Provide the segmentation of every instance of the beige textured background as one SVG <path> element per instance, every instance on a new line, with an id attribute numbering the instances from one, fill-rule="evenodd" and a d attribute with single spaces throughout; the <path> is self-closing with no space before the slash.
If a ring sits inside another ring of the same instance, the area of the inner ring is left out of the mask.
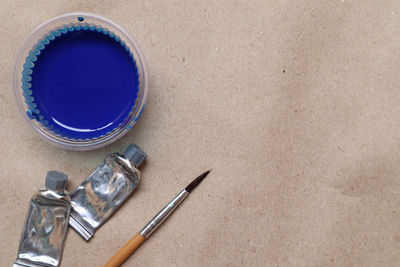
<path id="1" fill-rule="evenodd" d="M 339 0 L 275 1 L 29 1 L 1 0 L 0 7 L 0 148 L 0 234 L 1 266 L 10 266 L 15 258 L 29 198 L 34 191 L 43 184 L 44 175 L 49 168 L 67 172 L 70 178 L 69 189 L 75 188 L 109 152 L 122 151 L 130 141 L 140 145 L 149 155 L 140 186 L 133 196 L 87 244 L 71 230 L 67 239 L 62 266 L 101 266 L 168 201 L 194 177 L 210 167 L 214 170 L 207 179 L 174 214 L 123 266 L 398 266 L 400 262 L 400 62 L 400 1 Z M 122 26 L 138 40 L 146 56 L 151 74 L 151 89 L 146 110 L 136 126 L 122 139 L 106 148 L 90 152 L 72 152 L 59 149 L 39 139 L 24 121 L 15 105 L 10 87 L 10 69 L 19 45 L 37 25 L 55 16 L 71 11 L 89 11 L 109 18 Z"/>

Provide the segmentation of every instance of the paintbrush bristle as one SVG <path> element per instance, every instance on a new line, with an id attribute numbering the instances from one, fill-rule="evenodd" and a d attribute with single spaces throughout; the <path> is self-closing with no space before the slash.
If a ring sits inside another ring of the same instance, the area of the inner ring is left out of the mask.
<path id="1" fill-rule="evenodd" d="M 211 170 L 209 170 L 205 172 L 192 181 L 185 189 L 186 191 L 190 193 L 193 189 L 197 187 L 205 177 L 209 174 Z"/>

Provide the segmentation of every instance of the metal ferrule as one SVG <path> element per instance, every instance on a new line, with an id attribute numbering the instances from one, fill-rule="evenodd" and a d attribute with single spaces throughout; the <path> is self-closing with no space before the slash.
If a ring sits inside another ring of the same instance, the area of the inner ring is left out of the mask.
<path id="1" fill-rule="evenodd" d="M 139 234 L 145 238 L 149 237 L 157 228 L 174 210 L 187 196 L 189 194 L 186 190 L 182 190 L 179 194 L 160 211 L 141 231 Z"/>
<path id="2" fill-rule="evenodd" d="M 93 236 L 95 232 L 106 220 L 110 218 L 119 207 L 131 194 L 136 188 L 140 180 L 140 171 L 134 166 L 129 161 L 125 156 L 118 153 L 113 153 L 106 158 L 91 175 L 82 182 L 71 194 L 71 203 L 72 209 L 69 224 L 75 230 L 87 241 Z"/>

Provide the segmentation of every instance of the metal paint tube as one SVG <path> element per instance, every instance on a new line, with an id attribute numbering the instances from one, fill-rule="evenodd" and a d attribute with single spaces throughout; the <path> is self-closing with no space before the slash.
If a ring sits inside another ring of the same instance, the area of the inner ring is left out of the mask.
<path id="1" fill-rule="evenodd" d="M 67 181 L 67 175 L 63 173 L 55 171 L 48 171 L 46 179 L 46 188 L 38 190 L 40 191 L 34 194 L 30 202 L 19 246 L 17 258 L 12 267 L 57 267 L 60 263 L 62 255 L 64 243 L 68 227 L 68 222 L 70 211 L 70 201 L 67 190 L 65 190 Z"/>
<path id="2" fill-rule="evenodd" d="M 131 144 L 123 154 L 113 153 L 106 157 L 93 173 L 80 184 L 71 194 L 71 203 L 72 209 L 69 223 L 71 227 L 87 241 L 94 235 L 95 231 L 111 217 L 118 208 L 132 193 L 140 182 L 141 172 L 137 169 L 146 158 L 146 154 L 139 148 Z"/>

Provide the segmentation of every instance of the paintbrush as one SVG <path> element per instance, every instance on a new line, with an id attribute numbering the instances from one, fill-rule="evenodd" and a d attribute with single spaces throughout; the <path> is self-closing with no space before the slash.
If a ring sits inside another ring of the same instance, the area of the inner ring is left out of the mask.
<path id="1" fill-rule="evenodd" d="M 161 225 L 163 222 L 174 210 L 200 183 L 205 177 L 209 174 L 210 170 L 205 172 L 195 179 L 173 199 L 138 233 L 129 241 L 108 261 L 104 267 L 115 267 L 119 266 L 149 237 L 159 225 Z"/>

